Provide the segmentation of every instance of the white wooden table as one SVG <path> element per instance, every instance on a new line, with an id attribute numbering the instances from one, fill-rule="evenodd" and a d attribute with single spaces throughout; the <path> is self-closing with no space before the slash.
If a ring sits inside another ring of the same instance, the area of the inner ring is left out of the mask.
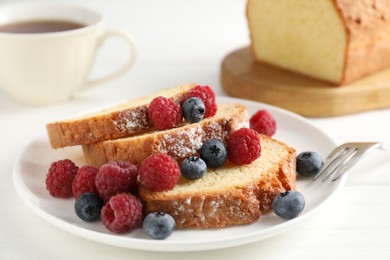
<path id="1" fill-rule="evenodd" d="M 189 0 L 185 1 L 173 0 L 118 1 L 86 0 L 76 2 L 102 11 L 106 16 L 107 27 L 121 27 L 132 32 L 139 46 L 139 56 L 135 67 L 123 77 L 108 84 L 79 94 L 72 100 L 48 107 L 26 107 L 13 102 L 0 92 L 0 188 L 0 204 L 2 209 L 0 215 L 0 259 L 220 259 L 390 259 L 390 153 L 379 151 L 372 152 L 350 172 L 346 185 L 338 197 L 324 209 L 286 232 L 272 238 L 238 247 L 203 252 L 173 253 L 146 252 L 113 247 L 80 238 L 49 224 L 31 211 L 17 195 L 12 182 L 12 169 L 16 158 L 30 140 L 43 131 L 47 122 L 110 104 L 124 101 L 161 88 L 189 82 L 213 85 L 219 95 L 224 95 L 219 82 L 219 64 L 223 57 L 231 51 L 249 43 L 245 17 L 245 0 Z M 381 141 L 390 145 L 390 109 L 374 111 L 334 118 L 310 119 L 312 123 L 321 128 L 339 144 L 349 141 Z M 94 69 L 94 75 L 108 71 L 124 60 L 122 52 L 126 46 L 119 41 L 111 40 L 98 56 L 99 65 Z"/>

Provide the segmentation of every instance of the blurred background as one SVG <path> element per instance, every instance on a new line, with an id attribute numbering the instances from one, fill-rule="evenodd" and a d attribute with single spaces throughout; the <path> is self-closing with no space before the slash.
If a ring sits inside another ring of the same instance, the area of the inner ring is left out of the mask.
<path id="1" fill-rule="evenodd" d="M 141 88 L 146 93 L 158 88 L 168 87 L 187 82 L 196 82 L 213 85 L 219 93 L 219 67 L 223 57 L 233 50 L 249 44 L 249 37 L 245 14 L 246 0 L 210 0 L 167 0 L 161 1 L 141 0 L 125 0 L 81 0 L 75 1 L 53 0 L 48 2 L 52 3 L 61 2 L 72 3 L 94 8 L 104 14 L 106 27 L 120 28 L 131 32 L 138 46 L 138 56 L 134 67 L 124 76 L 107 84 L 100 86 L 100 88 L 112 88 L 112 96 L 105 97 L 117 102 L 117 97 L 125 99 L 132 98 L 131 93 L 133 88 Z M 127 50 L 125 42 L 118 38 L 110 38 L 98 53 L 96 65 L 93 70 L 92 77 L 110 72 L 121 65 L 125 59 L 124 54 Z M 82 97 L 99 98 L 99 89 L 94 89 L 82 94 Z M 43 2 L 32 0 L 1 0 L 0 4 L 23 2 Z M 0 103 L 9 102 L 0 91 Z"/>

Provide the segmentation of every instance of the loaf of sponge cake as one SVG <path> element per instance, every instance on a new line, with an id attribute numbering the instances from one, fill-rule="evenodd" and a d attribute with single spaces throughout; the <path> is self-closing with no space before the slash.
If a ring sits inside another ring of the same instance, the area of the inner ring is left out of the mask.
<path id="1" fill-rule="evenodd" d="M 282 68 L 341 85 L 363 77 L 374 72 L 390 66 L 390 2 L 385 0 L 279 0 L 247 0 L 247 16 L 250 32 L 252 52 L 256 60 Z"/>

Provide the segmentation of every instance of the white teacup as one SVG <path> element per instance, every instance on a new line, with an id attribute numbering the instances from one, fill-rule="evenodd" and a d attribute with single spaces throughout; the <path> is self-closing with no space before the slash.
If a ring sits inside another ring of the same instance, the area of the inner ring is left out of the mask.
<path id="1" fill-rule="evenodd" d="M 115 78 L 125 73 L 133 64 L 136 54 L 136 47 L 129 32 L 102 28 L 102 15 L 97 12 L 84 7 L 62 4 L 46 4 L 28 3 L 2 6 L 0 10 L 0 31 L 3 27 L 3 32 L 0 32 L 0 88 L 10 96 L 23 103 L 34 105 L 45 105 L 63 101 L 69 98 L 77 91 Z M 127 42 L 131 53 L 126 63 L 119 69 L 110 75 L 94 80 L 88 80 L 92 69 L 96 51 L 109 36 L 119 36 Z M 4 32 L 5 28 L 9 28 L 12 24 L 21 26 L 20 22 L 49 21 L 65 21 L 79 24 L 83 27 L 69 30 L 39 33 L 26 33 Z"/>

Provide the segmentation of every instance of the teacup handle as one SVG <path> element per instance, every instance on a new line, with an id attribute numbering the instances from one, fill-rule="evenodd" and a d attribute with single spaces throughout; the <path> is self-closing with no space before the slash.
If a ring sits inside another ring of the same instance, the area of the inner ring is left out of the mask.
<path id="1" fill-rule="evenodd" d="M 110 74 L 96 79 L 87 80 L 82 88 L 87 88 L 109 81 L 122 75 L 128 71 L 133 64 L 135 60 L 137 52 L 137 49 L 132 36 L 130 33 L 123 30 L 111 29 L 106 29 L 100 36 L 97 42 L 97 49 L 100 48 L 107 39 L 112 36 L 116 36 L 122 38 L 127 42 L 130 49 L 129 57 L 127 61 L 122 67 Z"/>

